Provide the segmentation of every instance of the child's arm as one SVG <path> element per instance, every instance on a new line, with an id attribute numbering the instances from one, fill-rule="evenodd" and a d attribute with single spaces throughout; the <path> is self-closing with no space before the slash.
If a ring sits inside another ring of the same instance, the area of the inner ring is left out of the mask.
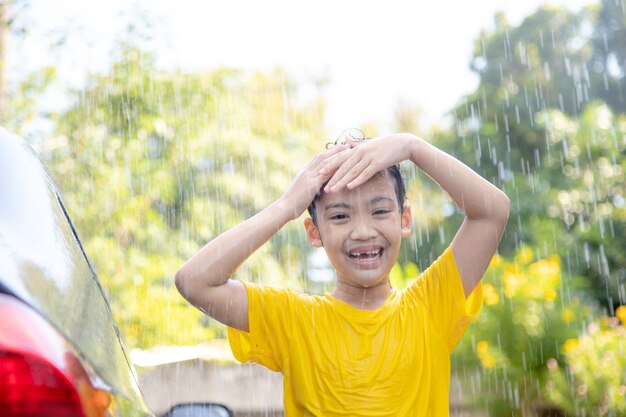
<path id="1" fill-rule="evenodd" d="M 345 187 L 354 188 L 363 183 L 377 172 L 391 165 L 408 159 L 412 161 L 450 195 L 460 209 L 464 211 L 466 218 L 454 238 L 452 244 L 452 248 L 460 273 L 466 296 L 470 294 L 482 277 L 495 252 L 507 222 L 510 204 L 508 197 L 500 190 L 477 174 L 460 161 L 414 135 L 403 133 L 357 143 L 352 141 L 350 150 L 329 159 L 322 170 L 323 174 L 337 170 L 324 189 L 331 192 Z"/>
<path id="2" fill-rule="evenodd" d="M 321 167 L 328 158 L 347 150 L 346 146 L 337 146 L 320 154 L 301 170 L 291 185 L 277 201 L 251 218 L 214 238 L 184 264 L 176 273 L 175 282 L 178 290 L 189 302 L 208 315 L 227 325 L 248 332 L 248 300 L 245 288 L 241 282 L 229 279 L 241 263 L 266 242 L 283 226 L 289 221 L 298 218 L 310 204 L 321 187 L 333 171 L 323 174 L 319 173 Z"/>

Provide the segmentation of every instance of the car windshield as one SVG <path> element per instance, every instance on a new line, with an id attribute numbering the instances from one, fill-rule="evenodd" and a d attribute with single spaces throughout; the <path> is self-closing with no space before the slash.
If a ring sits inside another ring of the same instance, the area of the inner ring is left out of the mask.
<path id="1" fill-rule="evenodd" d="M 95 384 L 110 387 L 137 403 L 141 403 L 136 377 L 132 373 L 127 356 L 118 337 L 118 331 L 101 287 L 86 257 L 62 206 L 54 185 L 37 157 L 22 139 L 0 128 L 0 198 L 3 202 L 0 206 L 0 284 L 4 290 L 15 295 L 34 307 L 56 327 L 97 372 L 92 374 Z"/>

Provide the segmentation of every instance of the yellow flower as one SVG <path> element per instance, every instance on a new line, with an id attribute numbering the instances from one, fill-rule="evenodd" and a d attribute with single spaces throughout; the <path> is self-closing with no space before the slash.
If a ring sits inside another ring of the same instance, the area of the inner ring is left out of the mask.
<path id="1" fill-rule="evenodd" d="M 558 262 L 554 260 L 541 259 L 533 263 L 528 267 L 528 271 L 532 274 L 545 279 L 556 280 L 557 282 L 560 275 L 560 266 Z"/>
<path id="2" fill-rule="evenodd" d="M 620 319 L 620 321 L 624 324 L 626 324 L 626 305 L 622 305 L 616 309 L 615 316 Z"/>
<path id="3" fill-rule="evenodd" d="M 516 261 L 525 264 L 527 264 L 533 260 L 534 254 L 532 249 L 526 246 L 523 247 L 523 248 L 519 250 L 515 257 Z"/>
<path id="4" fill-rule="evenodd" d="M 492 258 L 492 259 L 489 266 L 492 267 L 498 267 L 503 261 L 503 259 L 501 255 L 495 254 Z"/>
<path id="5" fill-rule="evenodd" d="M 489 369 L 495 366 L 495 361 L 494 357 L 490 354 L 489 350 L 489 346 L 488 341 L 482 340 L 477 343 L 476 348 L 477 354 L 482 364 L 485 368 Z"/>
<path id="6" fill-rule="evenodd" d="M 393 287 L 401 289 L 405 287 L 404 279 L 404 275 L 401 266 L 397 263 L 395 263 L 392 268 L 389 274 L 390 282 Z"/>
<path id="7" fill-rule="evenodd" d="M 505 286 L 504 290 L 505 296 L 509 298 L 513 298 L 517 292 L 519 288 L 525 285 L 527 279 L 523 274 L 514 272 L 510 270 L 504 272 L 503 278 L 504 286 Z"/>
<path id="8" fill-rule="evenodd" d="M 484 284 L 483 287 L 483 296 L 486 304 L 489 305 L 494 305 L 499 303 L 499 298 L 500 298 L 495 288 L 495 287 L 490 284 Z"/>
<path id="9" fill-rule="evenodd" d="M 544 295 L 545 299 L 549 301 L 553 301 L 556 299 L 557 293 L 554 289 L 550 288 L 545 290 Z"/>
<path id="10" fill-rule="evenodd" d="M 599 324 L 601 329 L 607 328 L 609 323 L 608 317 L 604 316 L 600 319 Z"/>
<path id="11" fill-rule="evenodd" d="M 568 308 L 565 308 L 562 312 L 561 317 L 562 321 L 566 323 L 570 323 L 573 321 L 574 317 L 574 315 L 572 309 Z"/>
<path id="12" fill-rule="evenodd" d="M 576 349 L 578 345 L 578 339 L 572 338 L 568 339 L 567 339 L 564 344 L 564 349 L 565 353 L 569 353 Z"/>
<path id="13" fill-rule="evenodd" d="M 408 279 L 414 279 L 418 277 L 419 273 L 419 269 L 415 263 L 411 262 L 407 262 L 404 266 L 405 277 Z"/>
<path id="14" fill-rule="evenodd" d="M 481 357 L 481 362 L 484 367 L 488 369 L 493 368 L 495 364 L 495 359 L 489 354 L 488 354 L 483 357 Z"/>
<path id="15" fill-rule="evenodd" d="M 526 285 L 524 289 L 524 293 L 525 297 L 535 299 L 539 299 L 543 297 L 544 295 L 544 290 L 540 285 L 539 283 L 531 283 L 527 285 Z"/>
<path id="16" fill-rule="evenodd" d="M 478 342 L 476 346 L 476 349 L 479 354 L 487 352 L 489 347 L 488 342 L 484 340 L 482 340 Z"/>

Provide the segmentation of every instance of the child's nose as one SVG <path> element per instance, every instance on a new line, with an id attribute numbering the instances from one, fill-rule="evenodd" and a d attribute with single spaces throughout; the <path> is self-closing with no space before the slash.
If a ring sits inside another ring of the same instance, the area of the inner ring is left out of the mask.
<path id="1" fill-rule="evenodd" d="M 367 240 L 377 236 L 377 232 L 375 228 L 367 221 L 363 221 L 357 220 L 353 229 L 349 237 L 353 240 Z"/>

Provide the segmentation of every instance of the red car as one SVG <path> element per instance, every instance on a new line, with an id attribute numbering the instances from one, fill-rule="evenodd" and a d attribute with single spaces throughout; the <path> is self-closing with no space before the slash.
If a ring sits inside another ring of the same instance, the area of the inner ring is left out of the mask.
<path id="1" fill-rule="evenodd" d="M 115 322 L 103 288 L 83 248 L 54 184 L 33 150 L 20 137 L 0 128 L 0 417 L 104 417 L 153 416 L 146 405 L 137 382 L 137 377 Z M 213 404 L 183 404 L 172 408 L 167 415 L 173 417 L 231 417 L 233 413 L 224 406 Z"/>

